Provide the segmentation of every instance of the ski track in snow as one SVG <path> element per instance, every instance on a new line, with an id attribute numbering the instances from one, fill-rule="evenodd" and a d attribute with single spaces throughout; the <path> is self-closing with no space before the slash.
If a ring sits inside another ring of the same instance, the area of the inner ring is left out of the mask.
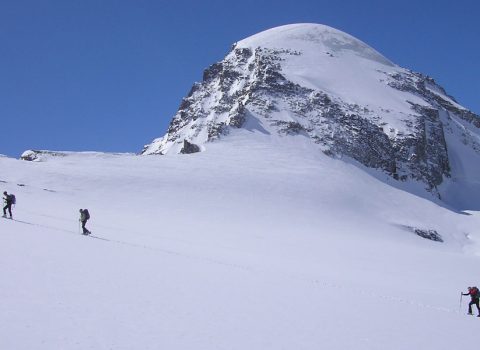
<path id="1" fill-rule="evenodd" d="M 180 252 L 166 249 L 137 244 L 130 242 L 117 240 L 93 235 L 83 236 L 79 233 L 58 228 L 18 220 L 14 219 L 15 222 L 41 227 L 53 230 L 95 239 L 115 244 L 127 246 L 138 249 L 146 249 L 151 251 L 174 256 L 181 258 L 199 261 L 205 263 L 220 265 L 251 272 L 262 276 L 262 278 L 272 278 L 273 274 L 272 271 L 261 270 L 250 266 L 245 266 L 199 256 L 184 254 Z M 394 302 L 442 312 L 453 313 L 457 313 L 459 311 L 443 307 L 435 306 L 396 296 L 387 296 L 366 290 L 356 290 L 355 294 L 375 299 L 382 299 L 386 302 Z M 281 279 L 288 279 L 294 281 L 313 284 L 313 285 L 337 290 L 347 290 L 349 287 L 338 284 L 325 281 L 314 280 L 300 277 L 292 274 L 287 277 L 283 275 Z M 49 215 L 41 215 L 53 219 L 65 221 L 72 221 L 65 218 L 59 218 Z M 280 279 L 279 275 L 274 278 Z"/>

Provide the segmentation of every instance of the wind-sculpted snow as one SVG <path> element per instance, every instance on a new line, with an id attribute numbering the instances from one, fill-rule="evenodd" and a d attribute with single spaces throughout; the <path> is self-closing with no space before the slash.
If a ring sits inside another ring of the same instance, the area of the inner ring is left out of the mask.
<path id="1" fill-rule="evenodd" d="M 480 163 L 480 117 L 462 107 L 431 78 L 396 66 L 367 45 L 345 33 L 323 25 L 303 24 L 274 28 L 238 42 L 224 60 L 214 64 L 204 72 L 203 81 L 194 85 L 188 96 L 184 98 L 165 135 L 144 148 L 143 154 L 189 153 L 208 149 L 207 143 L 227 136 L 232 129 L 240 128 L 268 134 L 273 138 L 305 137 L 317 146 L 318 150 L 330 156 L 355 161 L 364 166 L 384 172 L 396 180 L 420 182 L 429 192 L 448 201 L 442 192 L 448 181 L 472 176 L 459 173 L 450 164 L 450 137 L 459 138 L 466 151 L 474 150 L 474 162 Z M 460 163 L 471 162 L 462 158 L 462 151 L 456 152 Z M 471 182 L 468 186 L 479 187 Z"/>

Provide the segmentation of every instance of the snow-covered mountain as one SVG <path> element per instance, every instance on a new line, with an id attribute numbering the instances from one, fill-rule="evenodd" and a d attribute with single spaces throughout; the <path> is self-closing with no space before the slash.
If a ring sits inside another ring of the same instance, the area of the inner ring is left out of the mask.
<path id="1" fill-rule="evenodd" d="M 480 163 L 480 117 L 462 107 L 431 78 L 399 67 L 360 40 L 328 26 L 316 24 L 294 24 L 271 29 L 236 43 L 226 57 L 206 70 L 202 82 L 194 85 L 171 122 L 166 135 L 145 146 L 143 154 L 193 153 L 203 150 L 209 142 L 222 138 L 234 129 L 239 128 L 283 138 L 300 135 L 308 139 L 327 155 L 352 159 L 369 168 L 379 169 L 400 181 L 413 180 L 421 182 L 427 190 L 449 201 L 449 194 L 458 191 L 458 182 L 476 176 L 480 168 L 470 165 Z M 473 181 L 466 181 L 469 191 Z"/>

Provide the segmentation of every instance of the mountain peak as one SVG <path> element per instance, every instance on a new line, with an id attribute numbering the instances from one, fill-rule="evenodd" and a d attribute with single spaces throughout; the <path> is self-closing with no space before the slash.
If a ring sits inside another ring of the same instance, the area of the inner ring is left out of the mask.
<path id="1" fill-rule="evenodd" d="M 205 150 L 208 142 L 219 140 L 238 129 L 287 142 L 285 138 L 310 142 L 321 152 L 329 156 L 357 162 L 363 166 L 381 171 L 402 182 L 413 181 L 422 183 L 428 191 L 441 196 L 440 186 L 449 181 L 452 187 L 444 192 L 454 193 L 462 190 L 456 186 L 464 180 L 472 178 L 480 169 L 471 169 L 472 159 L 476 165 L 480 156 L 480 117 L 461 106 L 452 98 L 432 78 L 395 65 L 366 44 L 350 35 L 324 25 L 312 24 L 294 24 L 271 29 L 237 42 L 224 59 L 205 70 L 202 82 L 194 84 L 188 96 L 184 98 L 165 135 L 145 147 L 142 154 L 193 153 Z"/>
<path id="2" fill-rule="evenodd" d="M 393 66 L 394 64 L 375 50 L 360 40 L 346 33 L 326 25 L 309 23 L 302 23 L 300 24 L 293 24 L 276 27 L 259 33 L 242 40 L 237 43 L 236 47 L 251 48 L 261 47 L 273 49 L 286 48 L 303 52 L 310 51 L 316 51 L 320 53 L 328 52 L 339 55 L 351 54 L 378 62 L 385 65 Z"/>

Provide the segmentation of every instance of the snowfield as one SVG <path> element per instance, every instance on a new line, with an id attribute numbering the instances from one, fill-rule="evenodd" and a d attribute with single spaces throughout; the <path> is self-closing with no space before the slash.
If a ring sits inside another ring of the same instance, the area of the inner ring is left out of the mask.
<path id="1" fill-rule="evenodd" d="M 212 143 L 205 152 L 188 155 L 154 156 L 113 155 L 98 153 L 70 153 L 63 157 L 52 156 L 35 163 L 0 157 L 0 188 L 16 195 L 15 220 L 0 219 L 0 349 L 28 350 L 75 349 L 251 349 L 359 349 L 458 349 L 476 344 L 480 319 L 466 315 L 467 299 L 460 305 L 460 291 L 479 283 L 479 212 L 461 212 L 443 205 L 413 183 L 407 192 L 398 188 L 396 181 L 379 172 L 367 171 L 355 162 L 328 158 L 302 136 L 279 138 L 239 129 L 220 142 Z M 92 237 L 81 236 L 78 225 L 79 208 L 88 208 L 92 217 L 87 225 L 93 233 Z M 412 229 L 437 230 L 444 243 L 421 238 Z"/>

